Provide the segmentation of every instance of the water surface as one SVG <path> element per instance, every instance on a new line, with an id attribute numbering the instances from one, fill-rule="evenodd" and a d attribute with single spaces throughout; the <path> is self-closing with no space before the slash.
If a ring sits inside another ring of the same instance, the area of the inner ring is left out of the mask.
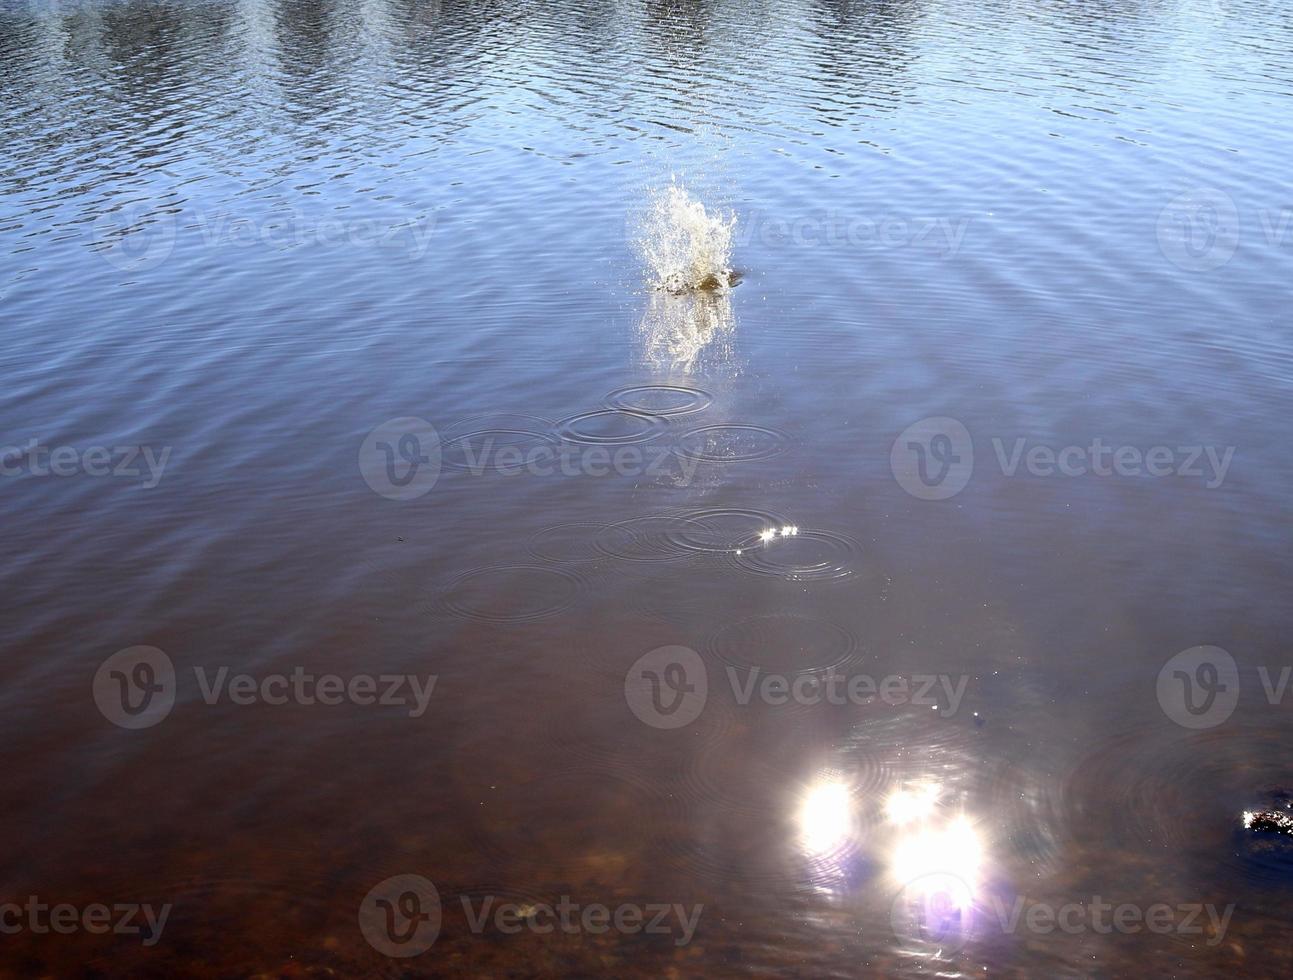
<path id="1" fill-rule="evenodd" d="M 174 904 L 162 937 L 20 932 L 0 938 L 0 963 L 11 975 L 1055 975 L 1280 975 L 1288 970 L 1289 865 L 1236 833 L 1240 813 L 1292 779 L 1287 706 L 1262 688 L 1288 662 L 1293 389 L 1288 310 L 1293 257 L 1290 20 L 1279 2 L 919 0 L 120 2 L 45 2 L 0 5 L 0 408 L 5 532 L 0 899 Z M 676 294 L 654 288 L 637 244 L 654 195 L 673 185 L 734 224 L 731 288 Z M 436 675 L 427 710 L 357 704 L 207 702 L 194 670 L 240 674 Z M 474 931 L 461 902 L 557 903 L 704 905 L 694 933 Z M 1150 932 L 1003 928 L 994 909 L 1029 904 L 1235 905 L 1225 930 Z M 444 916 L 435 946 L 413 959 L 388 958 L 356 921 L 370 888 L 403 873 L 433 881 Z M 171 713 L 146 729 L 113 725 L 92 696 L 104 660 L 138 644 L 163 650 L 178 676 Z M 640 658 L 660 647 L 690 648 L 709 682 L 702 710 L 676 729 L 643 723 L 624 687 Z M 1179 725 L 1169 658 L 1201 644 L 1224 648 L 1238 665 L 1239 703 L 1215 725 Z M 813 704 L 740 692 L 752 676 L 943 677 L 962 692 Z M 1165 447 L 1167 475 L 1064 473 L 1010 458 L 1021 448 Z M 381 441 L 399 469 L 430 447 L 441 465 L 433 486 L 384 484 Z M 24 456 L 32 443 L 75 450 L 62 477 Z"/>

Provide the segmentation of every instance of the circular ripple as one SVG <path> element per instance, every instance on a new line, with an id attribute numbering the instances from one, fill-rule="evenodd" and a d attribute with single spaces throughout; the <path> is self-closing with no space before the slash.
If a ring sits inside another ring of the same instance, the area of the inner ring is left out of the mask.
<path id="1" fill-rule="evenodd" d="M 544 561 L 571 563 L 595 561 L 604 559 L 606 555 L 597 549 L 595 542 L 596 535 L 606 530 L 611 525 L 592 522 L 577 522 L 556 525 L 540 530 L 529 539 L 528 549 L 531 555 Z"/>
<path id="2" fill-rule="evenodd" d="M 740 567 L 753 572 L 799 582 L 832 580 L 846 578 L 855 574 L 860 556 L 860 545 L 847 535 L 822 530 L 802 529 L 790 537 L 780 537 L 764 543 L 757 535 L 746 539 L 733 554 L 733 559 Z"/>
<path id="3" fill-rule="evenodd" d="M 754 509 L 734 508 L 712 508 L 689 512 L 681 516 L 700 525 L 701 530 L 694 526 L 681 527 L 673 540 L 677 546 L 685 550 L 715 554 L 730 554 L 741 548 L 743 543 L 759 536 L 765 529 L 786 527 L 788 523 L 787 519 L 772 513 Z"/>
<path id="4" fill-rule="evenodd" d="M 844 627 L 830 622 L 792 614 L 774 614 L 754 617 L 728 626 L 714 634 L 708 641 L 708 650 L 724 662 L 740 668 L 767 670 L 782 673 L 803 673 L 826 670 L 843 665 L 852 658 L 858 647 L 857 637 Z"/>
<path id="5" fill-rule="evenodd" d="M 511 623 L 535 620 L 558 613 L 568 607 L 576 598 L 584 583 L 568 571 L 537 565 L 504 565 L 476 569 L 468 572 L 453 582 L 441 597 L 445 607 L 455 614 L 474 620 L 499 623 Z"/>
<path id="6" fill-rule="evenodd" d="M 619 388 L 607 395 L 605 403 L 610 409 L 657 416 L 679 416 L 692 414 L 702 411 L 712 403 L 713 397 L 703 390 L 679 385 L 644 385 Z"/>
<path id="7" fill-rule="evenodd" d="M 657 415 L 651 415 L 615 409 L 603 409 L 570 417 L 557 423 L 555 428 L 562 438 L 569 442 L 592 445 L 630 445 L 647 442 L 657 437 L 667 428 L 667 420 Z"/>
<path id="8" fill-rule="evenodd" d="M 681 515 L 636 518 L 608 526 L 596 539 L 596 547 L 608 556 L 625 560 L 643 562 L 676 561 L 694 557 L 697 553 L 680 547 L 676 542 L 679 535 L 689 529 L 696 531 L 706 530 L 698 522 Z"/>
<path id="9" fill-rule="evenodd" d="M 660 859 L 690 875 L 709 880 L 785 886 L 825 883 L 867 874 L 866 861 L 857 851 L 865 836 L 859 833 L 871 812 L 879 808 L 888 781 L 858 767 L 857 760 L 846 760 L 846 766 L 835 765 L 826 729 L 795 724 L 756 725 L 731 729 L 724 738 L 696 747 L 688 753 L 687 769 L 673 795 L 683 814 L 687 833 L 658 841 Z M 855 827 L 835 840 L 806 847 L 801 809 L 812 790 L 837 781 L 844 784 L 854 803 Z"/>
<path id="10" fill-rule="evenodd" d="M 1259 791 L 1267 787 L 1293 786 L 1293 765 L 1287 759 L 1285 730 L 1231 721 L 1215 729 L 1189 733 L 1171 726 L 1141 724 L 1106 739 L 1073 770 L 1063 786 L 1065 810 L 1071 814 L 1074 837 L 1093 849 L 1126 848 L 1131 854 L 1148 850 L 1172 855 L 1174 863 L 1219 881 L 1237 876 L 1255 884 L 1285 879 L 1289 866 L 1271 844 L 1284 842 L 1241 831 L 1240 813 L 1268 804 Z"/>
<path id="11" fill-rule="evenodd" d="M 501 413 L 481 415 L 460 420 L 444 430 L 441 449 L 443 464 L 460 469 L 496 471 L 521 465 L 515 453 L 520 452 L 522 459 L 535 450 L 542 450 L 545 459 L 559 455 L 561 440 L 553 431 L 553 421 L 542 417 L 522 414 Z M 500 461 L 498 456 L 505 451 L 508 455 L 507 461 Z"/>
<path id="12" fill-rule="evenodd" d="M 778 455 L 789 448 L 789 436 L 776 430 L 760 426 L 737 424 L 716 424 L 691 430 L 679 438 L 677 450 L 680 454 L 702 461 L 713 462 L 732 462 L 762 460 Z"/>

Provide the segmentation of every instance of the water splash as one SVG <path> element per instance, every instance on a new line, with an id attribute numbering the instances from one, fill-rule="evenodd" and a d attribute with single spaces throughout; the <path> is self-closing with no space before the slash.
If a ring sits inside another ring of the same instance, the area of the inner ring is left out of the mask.
<path id="1" fill-rule="evenodd" d="M 733 214 L 709 210 L 678 184 L 672 183 L 668 187 L 653 193 L 650 209 L 646 215 L 638 245 L 656 287 L 673 294 L 723 290 L 735 284 L 735 276 L 730 264 L 736 218 Z"/>
<path id="2" fill-rule="evenodd" d="M 639 333 L 646 360 L 657 368 L 688 373 L 707 367 L 715 368 L 731 360 L 735 321 L 731 299 L 726 286 L 716 289 L 674 293 L 658 290 L 651 293 L 639 327 Z"/>

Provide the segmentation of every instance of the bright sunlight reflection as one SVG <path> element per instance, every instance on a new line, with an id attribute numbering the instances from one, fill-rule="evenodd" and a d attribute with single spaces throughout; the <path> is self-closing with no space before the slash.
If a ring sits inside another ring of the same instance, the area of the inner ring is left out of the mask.
<path id="1" fill-rule="evenodd" d="M 886 799 L 886 815 L 889 821 L 900 826 L 928 819 L 933 816 L 940 792 L 940 787 L 935 783 L 927 783 L 913 789 L 903 788 L 895 791 Z"/>
<path id="2" fill-rule="evenodd" d="M 827 854 L 841 847 L 851 836 L 853 824 L 853 808 L 851 795 L 846 785 L 837 781 L 820 782 L 811 788 L 806 795 L 799 811 L 798 822 L 805 849 L 814 854 Z"/>
<path id="3" fill-rule="evenodd" d="M 967 905 L 977 884 L 983 853 L 979 836 L 966 818 L 958 817 L 947 824 L 939 826 L 922 826 L 904 834 L 895 847 L 892 864 L 894 874 L 900 882 L 909 883 L 928 878 L 936 885 L 942 878 L 942 888 L 956 895 L 963 893 Z"/>

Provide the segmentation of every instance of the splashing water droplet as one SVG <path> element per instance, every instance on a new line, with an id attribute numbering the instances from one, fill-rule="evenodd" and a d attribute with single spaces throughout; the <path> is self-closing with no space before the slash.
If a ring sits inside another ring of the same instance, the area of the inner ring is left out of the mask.
<path id="1" fill-rule="evenodd" d="M 709 210 L 676 183 L 653 194 L 650 209 L 646 216 L 638 246 L 656 286 L 669 292 L 680 293 L 696 290 L 711 291 L 729 288 L 736 282 L 730 264 L 736 218 L 733 214 Z"/>

